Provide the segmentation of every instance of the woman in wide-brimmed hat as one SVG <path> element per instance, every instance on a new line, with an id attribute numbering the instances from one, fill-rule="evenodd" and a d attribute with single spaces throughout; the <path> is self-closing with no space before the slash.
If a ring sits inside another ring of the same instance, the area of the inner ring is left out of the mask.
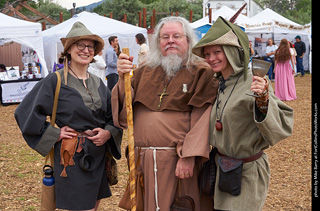
<path id="1" fill-rule="evenodd" d="M 47 155 L 54 145 L 54 155 L 56 202 L 57 208 L 72 210 L 97 210 L 100 199 L 112 196 L 107 180 L 105 166 L 105 155 L 107 151 L 112 153 L 115 158 L 119 159 L 122 131 L 114 126 L 112 118 L 110 92 L 100 78 L 87 72 L 88 64 L 94 61 L 93 57 L 103 49 L 104 42 L 100 36 L 92 34 L 81 22 L 76 22 L 66 37 L 61 39 L 64 49 L 62 55 L 64 59 L 64 69 L 59 71 L 62 83 L 58 101 L 56 123 L 59 128 L 53 127 L 46 121 L 46 117 L 51 115 L 57 78 L 56 74 L 50 74 L 45 78 L 37 83 L 24 99 L 15 112 L 15 117 L 25 139 L 29 145 L 43 156 Z M 72 155 L 71 161 L 66 165 L 67 162 L 61 154 L 66 153 L 65 148 L 73 137 L 78 137 L 76 142 L 68 152 Z M 87 154 L 92 156 L 83 156 Z"/>
<path id="2" fill-rule="evenodd" d="M 247 35 L 237 26 L 219 17 L 206 34 L 196 45 L 193 49 L 193 53 L 205 59 L 212 68 L 219 80 L 219 87 L 216 101 L 211 111 L 210 124 L 210 144 L 214 147 L 217 152 L 215 159 L 217 167 L 217 175 L 215 184 L 214 199 L 214 210 L 229 210 L 233 211 L 242 210 L 262 210 L 263 205 L 267 195 L 270 176 L 270 170 L 267 156 L 263 151 L 270 146 L 291 135 L 293 127 L 293 110 L 278 99 L 274 94 L 271 86 L 267 77 L 253 76 L 250 70 L 248 72 L 249 54 L 249 43 Z M 254 91 L 259 96 L 253 97 L 245 94 Z"/>

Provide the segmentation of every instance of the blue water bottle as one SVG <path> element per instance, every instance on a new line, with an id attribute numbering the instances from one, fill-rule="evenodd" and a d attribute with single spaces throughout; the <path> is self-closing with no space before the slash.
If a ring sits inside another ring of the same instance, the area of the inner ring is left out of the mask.
<path id="1" fill-rule="evenodd" d="M 43 167 L 43 171 L 45 175 L 43 179 L 43 184 L 47 186 L 51 186 L 55 184 L 55 180 L 53 175 L 53 171 L 54 172 L 52 167 L 50 165 L 46 165 Z"/>

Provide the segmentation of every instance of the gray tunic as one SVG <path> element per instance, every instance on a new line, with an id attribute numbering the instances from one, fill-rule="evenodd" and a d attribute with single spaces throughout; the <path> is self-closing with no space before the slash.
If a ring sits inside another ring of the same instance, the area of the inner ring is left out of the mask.
<path id="1" fill-rule="evenodd" d="M 81 81 L 68 73 L 68 85 L 64 85 L 64 78 L 62 70 L 60 72 L 62 83 L 58 103 L 56 122 L 59 128 L 52 127 L 46 119 L 51 115 L 57 79 L 56 74 L 50 74 L 45 78 L 40 81 L 36 85 L 23 100 L 15 112 L 15 117 L 20 128 L 23 136 L 29 146 L 44 156 L 48 154 L 51 148 L 54 146 L 55 152 L 54 167 L 55 165 L 55 180 L 57 208 L 72 210 L 85 210 L 94 208 L 96 200 L 111 196 L 111 192 L 106 178 L 105 165 L 105 154 L 106 150 L 110 150 L 115 158 L 120 159 L 121 155 L 120 147 L 122 138 L 122 131 L 113 125 L 111 106 L 111 96 L 109 91 L 102 81 L 94 75 L 90 74 L 86 82 L 90 95 L 86 90 Z M 79 166 L 79 160 L 83 154 L 83 150 L 79 153 L 76 152 L 74 157 L 75 165 L 67 167 L 68 178 L 64 178 L 59 176 L 64 167 L 60 163 L 60 154 L 61 142 L 56 143 L 60 134 L 60 128 L 64 126 L 68 126 L 80 132 L 99 127 L 110 131 L 112 136 L 103 146 L 97 147 L 88 139 L 84 140 L 87 146 L 90 154 L 94 156 L 96 163 L 96 168 L 91 172 L 84 172 Z"/>

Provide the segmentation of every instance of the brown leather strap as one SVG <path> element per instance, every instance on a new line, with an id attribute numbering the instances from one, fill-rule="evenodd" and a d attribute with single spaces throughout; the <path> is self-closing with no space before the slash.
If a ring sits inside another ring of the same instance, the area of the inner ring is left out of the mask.
<path id="1" fill-rule="evenodd" d="M 56 71 L 57 79 L 56 89 L 55 91 L 54 102 L 52 111 L 51 122 L 50 122 L 53 127 L 55 124 L 56 115 L 58 100 L 59 95 L 60 91 L 61 83 L 61 77 L 59 73 L 59 72 Z"/>
<path id="2" fill-rule="evenodd" d="M 263 151 L 261 151 L 249 157 L 243 158 L 234 158 L 224 155 L 219 152 L 218 153 L 219 156 L 228 158 L 236 160 L 242 161 L 243 163 L 250 162 L 254 161 L 258 159 L 263 155 Z"/>
<path id="3" fill-rule="evenodd" d="M 59 72 L 56 71 L 55 73 L 57 76 L 57 81 L 55 93 L 53 107 L 52 111 L 51 120 L 50 122 L 53 127 L 55 124 L 56 115 L 58 100 L 59 95 L 61 86 L 61 77 L 59 73 Z M 46 155 L 45 160 L 45 165 L 46 165 L 49 158 L 50 158 L 50 160 L 52 168 L 54 168 L 54 149 L 52 146 L 52 148 L 48 154 Z"/>

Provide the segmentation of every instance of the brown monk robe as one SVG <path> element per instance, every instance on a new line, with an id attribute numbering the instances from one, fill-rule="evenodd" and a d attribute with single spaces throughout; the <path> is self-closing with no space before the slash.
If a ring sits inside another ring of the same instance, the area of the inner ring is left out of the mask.
<path id="1" fill-rule="evenodd" d="M 209 158 L 209 146 L 208 141 L 210 112 L 216 95 L 217 84 L 213 76 L 213 72 L 206 64 L 199 62 L 198 64 L 190 67 L 182 67 L 173 78 L 169 80 L 160 66 L 154 69 L 144 66 L 142 68 L 135 70 L 132 82 L 133 90 L 133 104 L 135 147 L 142 147 L 140 155 L 141 159 L 141 168 L 144 174 L 144 185 L 145 189 L 144 210 L 156 210 L 157 205 L 156 201 L 157 199 L 160 210 L 168 210 L 174 200 L 179 194 L 191 196 L 195 202 L 196 210 L 200 210 L 200 199 L 198 187 L 198 182 L 199 164 Z M 180 179 L 180 185 L 177 184 L 179 180 L 175 175 L 176 165 L 179 157 L 196 157 L 196 159 L 193 177 L 186 179 Z M 119 87 L 116 85 L 112 93 L 112 101 L 114 124 L 119 127 L 126 128 L 126 114 L 125 105 L 119 105 Z M 161 96 L 162 92 L 167 94 Z M 156 173 L 154 170 L 156 164 Z"/>

